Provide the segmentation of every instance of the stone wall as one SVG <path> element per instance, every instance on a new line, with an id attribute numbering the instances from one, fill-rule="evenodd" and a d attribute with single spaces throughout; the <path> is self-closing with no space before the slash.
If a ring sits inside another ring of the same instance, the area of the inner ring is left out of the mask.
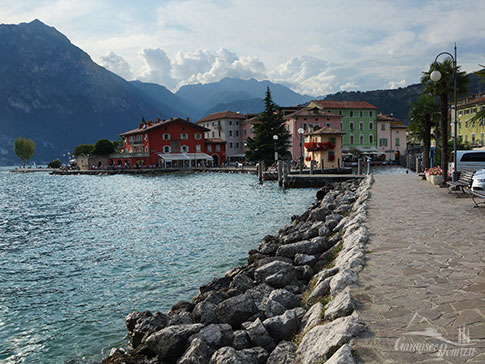
<path id="1" fill-rule="evenodd" d="M 357 273 L 363 269 L 368 232 L 363 223 L 366 217 L 366 205 L 372 180 L 370 176 L 360 181 L 330 182 L 317 192 L 317 200 L 302 216 L 292 216 L 292 224 L 282 229 L 275 235 L 266 235 L 258 249 L 250 251 L 247 263 L 232 270 L 201 287 L 198 295 L 190 302 L 179 301 L 166 313 L 134 312 L 127 316 L 126 322 L 130 338 L 130 349 L 111 349 L 110 356 L 101 363 L 153 363 L 202 364 L 245 363 L 249 364 L 320 363 L 355 363 L 350 345 L 351 339 L 364 331 L 366 326 L 353 314 L 355 303 L 347 287 L 358 282 Z"/>

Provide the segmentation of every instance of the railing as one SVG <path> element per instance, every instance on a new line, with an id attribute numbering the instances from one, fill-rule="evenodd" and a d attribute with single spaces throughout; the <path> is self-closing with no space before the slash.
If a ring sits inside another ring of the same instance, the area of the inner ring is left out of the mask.
<path id="1" fill-rule="evenodd" d="M 149 153 L 117 153 L 115 154 L 111 154 L 110 153 L 109 158 L 117 159 L 130 158 L 147 158 L 149 157 Z"/>

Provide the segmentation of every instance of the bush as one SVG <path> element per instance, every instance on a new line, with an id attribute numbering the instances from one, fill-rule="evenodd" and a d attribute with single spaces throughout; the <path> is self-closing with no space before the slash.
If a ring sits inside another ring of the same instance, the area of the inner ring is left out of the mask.
<path id="1" fill-rule="evenodd" d="M 60 168 L 62 165 L 61 161 L 58 159 L 56 159 L 54 160 L 49 163 L 48 164 L 48 168 Z"/>
<path id="2" fill-rule="evenodd" d="M 114 152 L 115 151 L 115 147 L 112 142 L 106 139 L 100 139 L 95 143 L 94 148 L 92 152 L 92 154 L 96 155 L 100 155 L 102 156 L 110 154 Z"/>

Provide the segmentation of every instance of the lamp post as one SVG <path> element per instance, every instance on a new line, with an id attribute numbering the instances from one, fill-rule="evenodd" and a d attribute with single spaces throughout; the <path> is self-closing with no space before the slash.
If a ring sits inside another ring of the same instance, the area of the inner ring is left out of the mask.
<path id="1" fill-rule="evenodd" d="M 278 154 L 277 147 L 278 135 L 273 135 L 274 145 L 274 157 L 276 163 L 278 160 Z"/>
<path id="2" fill-rule="evenodd" d="M 458 181 L 457 162 L 457 85 L 456 87 L 457 79 L 457 50 L 455 42 L 454 51 L 454 56 L 448 52 L 442 52 L 438 54 L 435 58 L 434 64 L 437 65 L 437 60 L 440 56 L 445 54 L 452 58 L 453 66 L 453 78 L 454 100 L 454 123 L 453 127 L 454 133 L 454 168 L 452 176 L 453 181 Z M 438 82 L 441 78 L 441 73 L 436 68 L 430 75 L 430 79 L 434 82 Z M 442 148 L 446 148 L 446 146 L 442 146 Z"/>
<path id="3" fill-rule="evenodd" d="M 301 175 L 303 172 L 303 164 L 304 160 L 303 151 L 303 136 L 304 130 L 303 128 L 299 128 L 297 131 L 300 136 L 300 173 Z"/>

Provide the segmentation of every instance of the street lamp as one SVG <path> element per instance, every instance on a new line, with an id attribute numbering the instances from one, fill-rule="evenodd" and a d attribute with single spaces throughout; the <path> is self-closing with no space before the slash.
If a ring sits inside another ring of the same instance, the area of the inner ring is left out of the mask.
<path id="1" fill-rule="evenodd" d="M 435 58 L 434 64 L 436 65 L 438 57 L 445 54 L 452 58 L 453 64 L 453 78 L 454 100 L 454 126 L 453 124 L 454 132 L 454 168 L 452 176 L 452 180 L 456 182 L 458 180 L 457 163 L 457 101 L 457 85 L 456 87 L 457 79 L 457 50 L 455 42 L 454 51 L 454 56 L 448 52 L 442 52 L 438 54 Z M 441 74 L 437 68 L 430 75 L 430 79 L 434 82 L 438 82 L 441 78 Z M 447 146 L 442 146 L 443 149 Z"/>
<path id="2" fill-rule="evenodd" d="M 278 160 L 278 154 L 277 147 L 278 135 L 273 135 L 274 145 L 274 157 L 276 163 Z"/>
<path id="3" fill-rule="evenodd" d="M 297 131 L 300 136 L 300 174 L 304 173 L 303 172 L 303 162 L 304 158 L 303 153 L 303 136 L 304 130 L 303 128 L 299 128 Z"/>

